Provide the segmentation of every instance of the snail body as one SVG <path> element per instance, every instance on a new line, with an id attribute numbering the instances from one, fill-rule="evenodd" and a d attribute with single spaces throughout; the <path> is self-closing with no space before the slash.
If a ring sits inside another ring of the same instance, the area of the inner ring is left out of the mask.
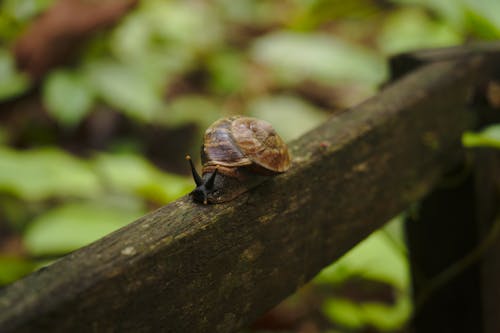
<path id="1" fill-rule="evenodd" d="M 255 118 L 239 116 L 234 116 L 216 121 L 206 130 L 201 151 L 202 171 L 202 177 L 197 173 L 189 157 L 194 180 L 197 186 L 191 193 L 194 200 L 205 203 L 219 203 L 229 201 L 235 198 L 261 182 L 267 177 L 285 172 L 290 166 L 290 157 L 287 146 L 269 123 Z"/>

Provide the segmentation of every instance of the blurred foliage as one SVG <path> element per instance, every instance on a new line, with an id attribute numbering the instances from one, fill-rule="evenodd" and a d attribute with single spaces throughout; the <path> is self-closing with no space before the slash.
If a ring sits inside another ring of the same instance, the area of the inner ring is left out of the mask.
<path id="1" fill-rule="evenodd" d="M 95 91 L 93 86 L 81 76 L 69 71 L 58 70 L 49 74 L 44 85 L 43 98 L 48 111 L 52 116 L 60 121 L 63 126 L 76 126 L 90 111 L 95 99 Z"/>
<path id="2" fill-rule="evenodd" d="M 55 0 L 3 0 L 0 4 L 0 41 L 10 41 L 17 37 L 27 24 L 39 14 L 48 8 Z"/>
<path id="3" fill-rule="evenodd" d="M 52 148 L 19 152 L 5 147 L 0 150 L 0 189 L 5 192 L 12 194 L 27 201 L 41 200 L 52 197 L 59 197 L 61 198 L 79 196 L 80 197 L 91 197 L 97 195 L 100 191 L 98 178 L 92 171 L 87 163 L 57 149 Z"/>
<path id="4" fill-rule="evenodd" d="M 15 67 L 14 60 L 11 54 L 6 50 L 0 48 L 0 101 L 8 99 L 16 96 L 21 94 L 27 90 L 30 85 L 28 77 L 17 71 Z"/>
<path id="5" fill-rule="evenodd" d="M 296 138 L 302 134 L 313 128 L 320 123 L 326 120 L 327 115 L 319 109 L 299 98 L 292 95 L 276 95 L 270 96 L 264 96 L 253 100 L 248 107 L 248 115 L 258 118 L 268 120 L 280 134 L 284 140 L 289 141 Z"/>
<path id="6" fill-rule="evenodd" d="M 139 206 L 140 203 L 122 200 L 121 204 L 117 203 L 87 202 L 81 203 L 77 202 L 67 203 L 59 206 L 41 214 L 32 221 L 23 236 L 23 241 L 29 253 L 35 256 L 42 256 L 59 255 L 70 252 L 95 240 L 129 223 L 131 218 L 138 218 L 146 211 Z"/>
<path id="7" fill-rule="evenodd" d="M 380 48 L 387 54 L 395 54 L 401 52 L 422 48 L 437 47 L 447 45 L 460 44 L 463 40 L 464 36 L 458 32 L 446 22 L 433 20 L 426 12 L 425 9 L 417 7 L 409 7 L 407 8 L 402 8 L 390 14 L 385 21 L 377 40 Z"/>
<path id="8" fill-rule="evenodd" d="M 57 0 L 3 0 L 0 5 L 0 283 L 6 284 L 57 257 L 95 240 L 142 215 L 188 192 L 193 187 L 182 155 L 199 151 L 203 129 L 219 117 L 234 114 L 246 114 L 270 121 L 288 142 L 324 121 L 331 114 L 360 102 L 373 95 L 388 76 L 386 57 L 392 54 L 420 48 L 454 45 L 477 39 L 500 38 L 500 2 L 496 0 L 272 0 L 218 0 L 208 1 L 144 0 L 115 24 L 92 34 L 90 38 L 78 42 L 79 48 L 66 64 L 53 67 L 39 80 L 16 66 L 15 44 L 33 22 Z M 340 288 L 356 277 L 390 286 L 395 302 L 354 301 L 340 293 L 324 296 L 319 310 L 333 326 L 354 332 L 373 326 L 379 331 L 396 331 L 410 315 L 409 282 L 402 234 L 397 221 L 372 236 L 317 277 L 313 285 L 320 287 L 333 285 Z M 466 146 L 500 146 L 500 131 L 497 124 L 479 133 L 465 133 L 463 140 Z"/>
<path id="9" fill-rule="evenodd" d="M 369 300 L 355 302 L 337 295 L 326 299 L 323 305 L 323 311 L 333 322 L 350 329 L 361 329 L 365 327 L 375 327 L 380 330 L 394 330 L 402 326 L 408 319 L 411 313 L 410 281 L 409 270 L 405 251 L 404 238 L 401 218 L 396 218 L 385 226 L 382 230 L 375 232 L 335 263 L 323 270 L 315 279 L 315 283 L 340 285 L 351 279 L 360 277 L 364 279 L 377 281 L 392 286 L 395 299 L 394 304 L 386 304 Z"/>
<path id="10" fill-rule="evenodd" d="M 252 58 L 257 62 L 268 66 L 281 84 L 293 84 L 307 79 L 311 79 L 332 84 L 359 82 L 376 85 L 382 83 L 385 78 L 387 71 L 385 64 L 382 58 L 368 49 L 353 45 L 337 39 L 333 36 L 319 33 L 298 33 L 283 31 L 277 31 L 260 38 L 254 43 L 251 53 Z"/>
<path id="11" fill-rule="evenodd" d="M 34 262 L 22 258 L 5 256 L 0 256 L 0 286 L 11 282 L 17 279 L 21 276 L 28 274 L 36 268 L 36 264 Z"/>
<path id="12" fill-rule="evenodd" d="M 375 232 L 362 242 L 354 249 L 344 256 L 334 264 L 324 269 L 316 278 L 316 282 L 321 283 L 340 283 L 354 276 L 361 276 L 366 278 L 388 283 L 400 290 L 405 290 L 409 284 L 408 268 L 405 256 L 403 240 L 404 236 L 401 229 L 402 219 L 398 218 L 390 222 L 380 231 Z"/>
<path id="13" fill-rule="evenodd" d="M 467 147 L 490 147 L 500 149 L 500 124 L 494 124 L 496 125 L 491 125 L 479 132 L 467 132 L 463 134 L 462 140 L 463 144 Z"/>

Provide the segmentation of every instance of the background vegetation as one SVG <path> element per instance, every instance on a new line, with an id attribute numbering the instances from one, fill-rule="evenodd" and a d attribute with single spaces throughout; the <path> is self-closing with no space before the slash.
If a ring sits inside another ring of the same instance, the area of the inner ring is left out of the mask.
<path id="1" fill-rule="evenodd" d="M 387 59 L 391 54 L 421 48 L 455 45 L 481 39 L 500 38 L 500 2 L 493 0 L 260 0 L 193 0 L 103 1 L 90 7 L 75 0 L 4 0 L 0 5 L 0 284 L 6 284 L 130 222 L 136 218 L 189 192 L 193 186 L 184 157 L 186 153 L 197 156 L 204 129 L 217 118 L 233 114 L 245 114 L 269 120 L 288 142 L 335 113 L 358 103 L 373 95 L 388 76 Z M 406 256 L 400 224 L 396 218 L 385 229 L 374 234 L 334 265 L 324 270 L 313 283 L 259 320 L 253 330 L 282 328 L 304 332 L 331 330 L 360 332 L 401 331 L 411 312 Z M 463 138 L 466 144 L 500 146 L 500 127 L 493 126 L 482 133 L 469 133 Z"/>

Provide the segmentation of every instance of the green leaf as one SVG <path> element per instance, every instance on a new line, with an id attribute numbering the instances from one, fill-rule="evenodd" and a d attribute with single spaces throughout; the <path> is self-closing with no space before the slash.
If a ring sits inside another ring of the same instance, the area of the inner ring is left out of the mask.
<path id="1" fill-rule="evenodd" d="M 142 215 L 145 211 L 134 209 L 133 204 L 131 207 L 115 206 L 105 202 L 83 202 L 81 203 L 68 203 L 53 209 L 41 215 L 31 222 L 25 233 L 23 240 L 28 251 L 33 255 L 57 255 L 67 253 L 92 242 L 121 227 L 126 225 Z"/>
<path id="2" fill-rule="evenodd" d="M 469 147 L 490 147 L 500 149 L 500 124 L 496 124 L 487 127 L 480 132 L 465 132 L 462 137 L 462 142 L 464 146 Z"/>
<path id="3" fill-rule="evenodd" d="M 143 121 L 152 121 L 164 105 L 161 96 L 161 91 L 156 84 L 156 80 L 152 80 L 146 72 L 141 71 L 140 67 L 137 68 L 109 61 L 90 62 L 85 68 L 85 72 L 89 81 L 94 87 L 97 93 L 105 102 L 130 116 Z"/>
<path id="4" fill-rule="evenodd" d="M 323 312 L 335 323 L 353 329 L 359 329 L 363 327 L 375 327 L 380 330 L 387 331 L 395 330 L 402 327 L 409 318 L 412 310 L 411 302 L 409 294 L 399 295 L 395 305 L 388 305 L 374 302 L 356 303 L 350 300 L 341 298 L 330 298 L 325 301 L 322 307 Z"/>
<path id="5" fill-rule="evenodd" d="M 337 298 L 330 298 L 325 301 L 322 307 L 324 313 L 334 322 L 341 325 L 352 329 L 361 328 L 365 325 L 363 315 L 359 309 L 358 305 L 350 300 Z"/>
<path id="6" fill-rule="evenodd" d="M 431 13 L 431 15 L 434 19 L 438 18 L 441 23 L 449 25 L 455 29 L 459 33 L 464 34 L 465 22 L 466 19 L 464 9 L 463 0 L 456 1 L 444 0 L 390 0 L 394 3 L 409 9 L 419 7 L 423 7 L 427 11 Z"/>
<path id="7" fill-rule="evenodd" d="M 15 97 L 27 91 L 30 86 L 30 82 L 27 75 L 18 72 L 15 67 L 14 60 L 10 52 L 0 48 L 0 100 L 7 100 L 13 97 Z"/>
<path id="8" fill-rule="evenodd" d="M 217 45 L 223 37 L 224 32 L 213 6 L 206 3 L 200 2 L 195 4 L 188 2 L 167 2 L 162 0 L 150 1 L 144 2 L 144 23 L 147 23 L 151 28 L 157 41 L 174 44 L 176 46 L 185 46 L 189 48 L 193 51 L 200 50 L 208 50 Z"/>
<path id="9" fill-rule="evenodd" d="M 500 35 L 500 28 L 495 26 L 491 21 L 484 16 L 477 12 L 472 9 L 468 9 L 465 13 L 466 17 L 466 24 L 469 31 L 474 35 L 482 39 L 492 39 L 490 40 L 497 39 Z"/>
<path id="10" fill-rule="evenodd" d="M 76 158 L 60 150 L 54 149 L 41 149 L 26 151 L 18 151 L 5 148 L 0 148 L 0 191 L 6 191 L 26 200 L 40 200 L 52 197 L 64 198 L 68 196 L 79 197 L 91 197 L 97 195 L 101 190 L 100 184 L 96 176 L 87 163 Z"/>
<path id="11" fill-rule="evenodd" d="M 498 14 L 500 11 L 500 2 L 497 0 L 462 0 L 466 13 L 468 21 L 468 28 L 478 35 L 479 37 L 491 39 L 495 39 L 500 37 L 500 18 Z"/>
<path id="12" fill-rule="evenodd" d="M 198 125 L 199 128 L 206 128 L 217 119 L 221 117 L 221 106 L 217 104 L 209 97 L 198 95 L 185 95 L 177 98 L 168 105 L 167 111 L 160 117 L 163 124 L 174 127 L 193 123 Z"/>
<path id="13" fill-rule="evenodd" d="M 412 310 L 409 289 L 410 279 L 405 251 L 401 249 L 403 236 L 401 228 L 401 218 L 395 218 L 386 225 L 383 230 L 375 232 L 349 252 L 337 262 L 323 270 L 315 279 L 315 283 L 341 283 L 352 277 L 361 276 L 365 279 L 371 279 L 391 284 L 395 289 L 397 301 L 395 305 L 390 305 L 374 302 L 367 302 L 355 303 L 350 300 L 338 298 L 327 299 L 323 305 L 323 312 L 334 322 L 350 328 L 359 328 L 367 326 L 374 326 L 381 330 L 393 330 L 401 327 L 408 319 Z"/>
<path id="14" fill-rule="evenodd" d="M 384 5 L 372 0 L 352 0 L 348 1 L 338 0 L 311 0 L 302 2 L 298 14 L 293 17 L 292 28 L 297 29 L 310 31 L 329 23 L 333 21 L 342 24 L 342 21 L 350 21 L 359 26 L 363 26 L 363 23 L 380 15 L 385 10 Z"/>
<path id="15" fill-rule="evenodd" d="M 449 46 L 459 44 L 462 42 L 463 37 L 444 22 L 433 20 L 423 9 L 415 7 L 403 7 L 389 15 L 384 24 L 381 32 L 378 38 L 378 46 L 387 54 L 393 54 L 421 48 L 427 48 Z"/>
<path id="16" fill-rule="evenodd" d="M 251 56 L 256 61 L 270 67 L 281 81 L 288 83 L 296 83 L 306 79 L 312 79 L 322 81 L 330 84 L 360 82 L 374 86 L 380 84 L 388 74 L 384 59 L 370 50 L 341 40 L 327 34 L 313 33 L 304 34 L 281 31 L 265 35 L 266 36 L 257 39 L 251 50 Z"/>
<path id="17" fill-rule="evenodd" d="M 400 248 L 395 246 L 394 241 L 388 237 L 385 231 L 379 230 L 360 243 L 339 260 L 326 268 L 316 277 L 315 281 L 319 283 L 340 283 L 350 277 L 355 276 L 362 276 L 366 278 L 388 283 L 400 290 L 408 290 L 410 281 L 408 263 L 404 253 L 400 253 Z M 401 223 L 397 219 L 391 223 Z"/>
<path id="18" fill-rule="evenodd" d="M 189 2 L 171 2 L 160 0 L 150 0 L 141 3 L 139 7 L 124 19 L 118 27 L 114 29 L 110 43 L 114 55 L 124 63 L 129 65 L 154 68 L 155 73 L 160 74 L 164 77 L 175 74 L 181 74 L 198 59 L 199 53 L 207 53 L 222 40 L 223 29 L 212 6 L 202 3 L 193 4 Z"/>
<path id="19" fill-rule="evenodd" d="M 218 93 L 235 93 L 239 91 L 243 88 L 246 81 L 246 77 L 245 73 L 246 65 L 243 56 L 234 51 L 225 51 L 216 53 L 208 60 L 208 68 L 211 74 L 211 83 L 212 89 Z"/>
<path id="20" fill-rule="evenodd" d="M 117 191 L 137 195 L 160 204 L 165 204 L 174 200 L 192 190 L 192 181 L 188 178 L 175 175 L 160 171 L 156 167 L 146 160 L 139 156 L 128 154 L 113 155 L 107 154 L 100 154 L 94 161 L 95 167 L 102 179 L 108 186 Z"/>
<path id="21" fill-rule="evenodd" d="M 283 6 L 283 3 L 279 1 L 266 1 L 244 0 L 235 1 L 233 0 L 217 0 L 213 3 L 216 3 L 217 9 L 223 16 L 226 22 L 237 23 L 242 26 L 261 27 L 270 27 L 279 25 L 283 25 L 284 20 L 292 18 L 291 11 L 295 3 L 300 3 L 302 7 L 304 2 L 310 2 L 310 0 L 304 1 L 295 1 L 288 4 L 291 6 Z"/>
<path id="22" fill-rule="evenodd" d="M 35 263 L 26 259 L 17 257 L 5 256 L 0 254 L 0 285 L 4 285 L 13 282 L 18 279 L 28 274 L 34 270 L 36 266 Z"/>
<path id="23" fill-rule="evenodd" d="M 408 320 L 412 312 L 412 303 L 408 293 L 404 295 L 399 295 L 395 305 L 388 305 L 380 303 L 371 302 L 362 304 L 362 310 L 365 320 L 370 326 L 374 326 L 381 330 L 388 331 L 392 331 L 402 327 Z"/>
<path id="24" fill-rule="evenodd" d="M 86 116 L 91 109 L 95 99 L 94 92 L 90 86 L 80 74 L 64 70 L 59 70 L 51 73 L 48 77 L 43 88 L 43 99 L 49 113 L 53 115 L 58 121 L 67 126 L 75 126 Z"/>
<path id="25" fill-rule="evenodd" d="M 250 102 L 249 107 L 249 115 L 268 121 L 269 121 L 286 142 L 296 138 L 323 122 L 327 118 L 327 114 L 318 109 L 299 98 L 289 95 L 276 95 L 274 96 L 266 96 L 258 98 Z"/>
<path id="26" fill-rule="evenodd" d="M 8 15 L 16 19 L 16 20 L 25 21 L 31 19 L 50 6 L 55 0 L 4 0 L 1 4 L 1 9 Z"/>

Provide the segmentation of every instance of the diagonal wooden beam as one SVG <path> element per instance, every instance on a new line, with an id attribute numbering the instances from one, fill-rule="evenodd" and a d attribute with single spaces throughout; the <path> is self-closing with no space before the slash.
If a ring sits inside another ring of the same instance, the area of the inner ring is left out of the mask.
<path id="1" fill-rule="evenodd" d="M 377 95 L 359 106 L 332 118 L 317 128 L 290 144 L 294 163 L 289 171 L 262 184 L 250 192 L 227 204 L 205 206 L 192 203 L 186 196 L 148 215 L 92 244 L 9 286 L 0 292 L 0 332 L 32 332 L 44 330 L 54 332 L 122 331 L 201 332 L 233 332 L 249 324 L 313 277 L 324 267 L 334 261 L 376 229 L 429 191 L 444 171 L 462 158 L 461 133 L 473 125 L 473 115 L 468 105 L 485 62 L 481 55 L 468 58 L 425 65 L 391 85 Z"/>

